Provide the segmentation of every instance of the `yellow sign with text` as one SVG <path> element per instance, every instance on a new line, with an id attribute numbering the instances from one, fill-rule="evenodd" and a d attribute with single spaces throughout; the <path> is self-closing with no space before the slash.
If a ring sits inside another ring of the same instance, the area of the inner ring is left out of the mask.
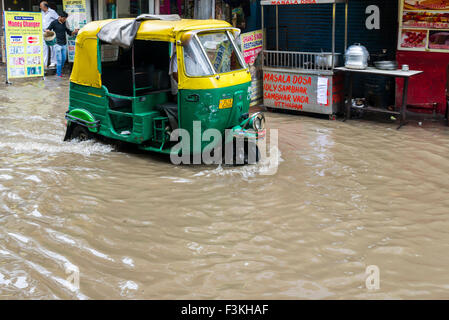
<path id="1" fill-rule="evenodd" d="M 220 100 L 219 105 L 219 109 L 222 109 L 231 108 L 233 104 L 233 100 L 232 98 L 230 99 L 224 99 Z"/>
<path id="2" fill-rule="evenodd" d="M 36 77 L 44 75 L 43 54 L 43 40 L 42 17 L 41 12 L 24 12 L 4 11 L 6 55 L 7 61 L 7 79 L 13 78 Z"/>

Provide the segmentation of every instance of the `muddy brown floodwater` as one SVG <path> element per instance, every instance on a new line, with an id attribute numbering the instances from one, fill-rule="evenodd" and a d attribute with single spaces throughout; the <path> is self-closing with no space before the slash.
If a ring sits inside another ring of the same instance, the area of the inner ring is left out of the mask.
<path id="1" fill-rule="evenodd" d="M 423 127 L 412 124 L 397 131 L 391 123 L 360 121 L 341 122 L 285 114 L 267 113 L 268 127 L 279 131 L 280 166 L 274 176 L 260 175 L 260 165 L 234 168 L 213 166 L 175 166 L 153 154 L 117 151 L 113 146 L 98 142 L 62 142 L 68 94 L 68 78 L 59 81 L 51 77 L 44 81 L 23 81 L 7 87 L 2 84 L 0 88 L 0 298 L 71 298 L 254 299 L 429 298 L 449 298 L 449 130 L 442 125 L 425 122 Z M 380 268 L 380 290 L 370 291 L 365 287 L 365 269 L 370 264 Z M 79 269 L 80 289 L 74 291 L 68 278 L 75 267 Z"/>

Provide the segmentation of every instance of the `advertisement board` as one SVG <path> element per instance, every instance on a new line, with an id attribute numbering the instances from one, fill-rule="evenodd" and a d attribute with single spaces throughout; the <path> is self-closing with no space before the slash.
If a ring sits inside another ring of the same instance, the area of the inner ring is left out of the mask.
<path id="1" fill-rule="evenodd" d="M 249 68 L 251 75 L 252 80 L 251 91 L 251 105 L 257 104 L 262 98 L 263 93 L 262 70 L 262 61 L 263 39 L 263 34 L 262 30 L 258 30 L 242 34 L 241 35 L 241 46 L 243 55 L 246 62 Z"/>
<path id="2" fill-rule="evenodd" d="M 300 74 L 295 72 L 268 70 L 264 70 L 263 77 L 263 105 L 272 108 L 293 110 L 324 114 L 334 114 L 339 110 L 342 105 L 344 93 L 344 78 L 342 72 L 331 76 L 322 76 L 314 74 Z"/>
<path id="3" fill-rule="evenodd" d="M 398 50 L 423 51 L 449 52 L 449 0 L 401 0 L 400 13 L 400 24 L 398 42 Z"/>
<path id="4" fill-rule="evenodd" d="M 286 109 L 291 109 L 301 111 L 314 111 L 315 106 L 318 105 L 319 98 L 322 99 L 322 93 L 317 91 L 318 85 L 318 76 L 314 75 L 301 75 L 292 73 L 273 71 L 264 71 L 264 105 L 271 107 Z M 321 108 L 329 108 L 329 94 L 328 90 L 330 84 L 326 81 L 326 87 L 324 90 L 325 101 L 321 101 Z"/>
<path id="5" fill-rule="evenodd" d="M 39 77 L 44 75 L 43 58 L 42 16 L 40 12 L 25 12 L 5 11 L 4 16 L 6 57 L 7 69 L 7 79 L 30 77 Z"/>
<path id="6" fill-rule="evenodd" d="M 63 0 L 63 5 L 64 9 L 68 14 L 69 16 L 66 23 L 68 28 L 71 30 L 80 29 L 87 24 L 88 20 L 86 0 Z M 76 36 L 68 36 L 67 41 L 68 61 L 73 63 L 75 52 L 75 44 Z"/>

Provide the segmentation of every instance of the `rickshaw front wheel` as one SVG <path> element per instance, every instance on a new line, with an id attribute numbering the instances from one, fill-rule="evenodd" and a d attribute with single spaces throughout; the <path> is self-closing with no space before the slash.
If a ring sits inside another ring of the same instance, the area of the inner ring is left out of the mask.
<path id="1" fill-rule="evenodd" d="M 244 163 L 247 164 L 255 164 L 259 162 L 260 160 L 260 152 L 256 141 L 249 140 L 245 142 Z"/>
<path id="2" fill-rule="evenodd" d="M 257 142 L 250 140 L 245 140 L 243 145 L 236 142 L 236 140 L 233 140 L 232 143 L 233 156 L 232 161 L 233 161 L 232 165 L 237 166 L 241 165 L 256 164 L 260 159 L 260 152 L 258 147 Z M 224 161 L 226 161 L 226 156 L 224 156 Z M 226 151 L 226 146 L 225 149 Z"/>
<path id="3" fill-rule="evenodd" d="M 70 137 L 72 139 L 77 139 L 81 141 L 84 141 L 92 139 L 93 137 L 92 133 L 89 130 L 89 129 L 83 126 L 75 124 L 70 124 L 76 126 L 71 129 L 71 132 L 72 130 Z M 69 128 L 66 129 L 69 130 Z"/>

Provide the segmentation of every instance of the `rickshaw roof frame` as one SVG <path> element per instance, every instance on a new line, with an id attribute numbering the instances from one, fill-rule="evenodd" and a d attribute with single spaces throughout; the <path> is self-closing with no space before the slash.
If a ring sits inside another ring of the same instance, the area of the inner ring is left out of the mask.
<path id="1" fill-rule="evenodd" d="M 172 21 L 164 20 L 150 20 L 142 21 L 135 37 L 136 40 L 151 40 L 158 41 L 175 42 L 179 33 L 196 30 L 212 30 L 217 29 L 232 28 L 232 25 L 225 21 L 209 19 L 210 20 L 188 19 L 183 19 Z M 97 34 L 103 26 L 112 21 L 118 20 L 120 19 L 110 19 L 106 20 L 94 21 L 89 23 L 81 29 L 77 37 L 76 42 L 81 45 L 86 39 L 94 37 L 97 38 Z"/>

